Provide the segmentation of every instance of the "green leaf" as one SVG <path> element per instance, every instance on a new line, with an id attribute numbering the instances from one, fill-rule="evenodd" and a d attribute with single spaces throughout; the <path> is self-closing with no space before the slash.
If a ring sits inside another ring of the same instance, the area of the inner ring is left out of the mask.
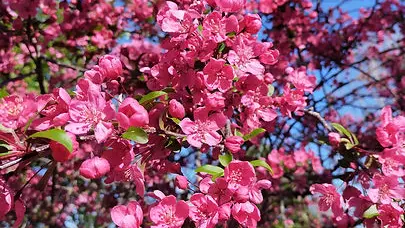
<path id="1" fill-rule="evenodd" d="M 269 86 L 268 84 L 268 92 L 267 96 L 269 96 L 269 97 L 273 95 L 275 90 L 274 86 L 270 84 Z"/>
<path id="2" fill-rule="evenodd" d="M 266 131 L 266 130 L 262 128 L 258 128 L 245 135 L 243 137 L 244 140 L 247 141 Z"/>
<path id="3" fill-rule="evenodd" d="M 141 128 L 134 127 L 130 127 L 127 131 L 122 134 L 122 137 L 129 140 L 135 141 L 136 143 L 145 144 L 148 142 L 148 134 Z"/>
<path id="4" fill-rule="evenodd" d="M 140 101 L 138 102 L 142 105 L 151 101 L 155 100 L 155 99 L 164 95 L 167 95 L 167 93 L 163 91 L 154 91 L 152 92 L 151 92 L 142 97 Z"/>
<path id="5" fill-rule="evenodd" d="M 222 53 L 226 46 L 224 42 L 223 42 L 219 44 L 218 47 L 218 52 L 221 53 Z"/>
<path id="6" fill-rule="evenodd" d="M 231 38 L 235 37 L 236 36 L 236 32 L 229 32 L 231 33 L 227 33 L 226 35 Z"/>
<path id="7" fill-rule="evenodd" d="M 345 146 L 346 150 L 349 150 L 355 146 L 356 145 L 354 145 L 351 143 L 346 143 Z"/>
<path id="8" fill-rule="evenodd" d="M 170 118 L 172 121 L 178 125 L 181 121 L 177 118 Z"/>
<path id="9" fill-rule="evenodd" d="M 243 137 L 243 134 L 239 131 L 236 129 L 235 128 L 234 135 L 236 136 Z"/>
<path id="10" fill-rule="evenodd" d="M 199 24 L 197 28 L 201 35 L 202 30 L 203 32 L 203 28 L 202 24 Z"/>
<path id="11" fill-rule="evenodd" d="M 60 24 L 64 21 L 64 17 L 63 10 L 62 8 L 59 8 L 56 13 L 57 19 L 57 23 Z"/>
<path id="12" fill-rule="evenodd" d="M 358 145 L 359 143 L 359 142 L 355 134 L 351 133 L 354 143 L 354 145 Z"/>
<path id="13" fill-rule="evenodd" d="M 266 161 L 262 160 L 252 160 L 254 161 L 250 161 L 250 164 L 254 166 L 255 167 L 263 167 L 267 169 L 271 174 L 273 174 L 273 170 L 272 169 Z"/>
<path id="14" fill-rule="evenodd" d="M 44 138 L 52 140 L 57 142 L 61 144 L 67 148 L 69 152 L 72 152 L 73 148 L 73 145 L 72 140 L 69 136 L 64 130 L 58 129 L 52 129 L 48 130 L 35 133 L 29 136 L 28 138 Z"/>
<path id="15" fill-rule="evenodd" d="M 363 214 L 363 217 L 367 219 L 369 219 L 375 217 L 379 215 L 379 213 L 377 209 L 376 204 L 374 204 L 368 208 Z"/>
<path id="16" fill-rule="evenodd" d="M 359 142 L 356 136 L 351 132 L 345 128 L 341 125 L 337 123 L 332 123 L 332 126 L 341 134 L 345 135 L 350 141 L 352 145 L 350 148 L 351 148 L 359 144 Z"/>
<path id="17" fill-rule="evenodd" d="M 349 138 L 351 137 L 351 133 L 345 128 L 341 125 L 337 123 L 332 123 L 331 125 L 341 134 L 347 136 Z"/>
<path id="18" fill-rule="evenodd" d="M 224 166 L 225 167 L 231 162 L 233 158 L 231 154 L 227 153 L 224 154 L 219 156 L 219 158 L 220 164 Z"/>
<path id="19" fill-rule="evenodd" d="M 5 97 L 9 95 L 9 94 L 6 89 L 5 87 L 1 89 L 0 90 L 0 99 Z"/>
<path id="20" fill-rule="evenodd" d="M 199 172 L 206 173 L 212 175 L 212 179 L 214 180 L 219 177 L 223 175 L 224 174 L 224 170 L 221 168 L 217 166 L 209 165 L 203 165 L 205 166 L 198 167 L 195 171 L 195 172 Z"/>

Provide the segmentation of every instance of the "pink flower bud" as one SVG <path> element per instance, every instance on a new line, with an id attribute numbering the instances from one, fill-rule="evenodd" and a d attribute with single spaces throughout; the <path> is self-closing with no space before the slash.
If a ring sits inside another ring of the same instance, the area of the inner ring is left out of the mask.
<path id="1" fill-rule="evenodd" d="M 181 175 L 177 175 L 175 179 L 175 183 L 176 187 L 177 187 L 184 190 L 188 188 L 188 183 L 187 178 Z"/>
<path id="2" fill-rule="evenodd" d="M 84 77 L 89 79 L 92 82 L 96 84 L 102 84 L 105 78 L 105 77 L 99 70 L 101 69 L 97 66 L 96 65 L 93 69 L 89 70 L 88 70 L 84 73 Z"/>
<path id="3" fill-rule="evenodd" d="M 108 161 L 106 159 L 98 157 L 93 157 L 93 158 L 85 160 L 81 165 L 79 169 L 80 174 L 84 177 L 89 179 L 93 179 L 98 178 L 105 175 L 106 173 L 110 171 L 110 165 Z"/>
<path id="4" fill-rule="evenodd" d="M 330 132 L 328 135 L 329 140 L 332 146 L 338 146 L 340 142 L 340 137 L 339 133 L 334 132 Z"/>
<path id="5" fill-rule="evenodd" d="M 105 55 L 99 59 L 99 63 L 100 71 L 103 75 L 105 77 L 109 79 L 115 79 L 119 77 L 122 73 L 123 71 L 121 62 L 119 58 L 115 56 L 109 55 Z"/>
<path id="6" fill-rule="evenodd" d="M 147 125 L 149 122 L 149 116 L 147 110 L 136 101 L 135 99 L 128 97 L 121 104 L 116 115 L 116 118 L 122 128 L 127 129 L 131 126 L 136 127 L 141 127 Z"/>
<path id="7" fill-rule="evenodd" d="M 257 14 L 248 14 L 244 17 L 245 23 L 245 28 L 248 33 L 255 34 L 259 32 L 262 26 L 262 24 L 260 16 Z"/>
<path id="8" fill-rule="evenodd" d="M 233 153 L 237 153 L 241 148 L 241 146 L 244 142 L 243 138 L 239 136 L 232 136 L 225 139 L 225 146 L 229 151 Z"/>
<path id="9" fill-rule="evenodd" d="M 171 99 L 169 103 L 169 114 L 173 117 L 180 119 L 182 119 L 185 115 L 185 111 L 184 107 L 181 103 L 174 99 Z"/>
<path id="10" fill-rule="evenodd" d="M 246 2 L 246 0 L 215 0 L 215 2 L 220 9 L 221 11 L 226 12 L 237 12 L 241 10 L 244 6 Z"/>
<path id="11" fill-rule="evenodd" d="M 264 53 L 259 56 L 260 61 L 265 64 L 272 65 L 276 64 L 278 62 L 279 52 L 278 50 L 270 50 Z"/>
<path id="12" fill-rule="evenodd" d="M 113 80 L 106 82 L 106 86 L 108 91 L 109 91 L 111 95 L 116 95 L 119 91 L 119 84 L 117 80 Z"/>
<path id="13" fill-rule="evenodd" d="M 71 133 L 67 133 L 71 139 L 73 144 L 73 149 L 71 153 L 64 145 L 63 145 L 55 141 L 51 141 L 50 144 L 50 148 L 52 152 L 52 156 L 56 162 L 64 162 L 69 160 L 74 156 L 74 152 L 76 151 L 79 146 L 78 142 L 76 141 L 76 137 L 75 135 Z"/>

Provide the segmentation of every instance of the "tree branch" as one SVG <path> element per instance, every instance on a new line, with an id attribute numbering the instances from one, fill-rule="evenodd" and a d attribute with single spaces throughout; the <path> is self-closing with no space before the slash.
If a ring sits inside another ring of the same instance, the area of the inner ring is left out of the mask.
<path id="1" fill-rule="evenodd" d="M 304 112 L 304 113 L 314 117 L 322 124 L 325 128 L 326 129 L 330 132 L 334 131 L 333 130 L 332 128 L 327 122 L 319 113 L 309 109 L 305 109 Z"/>

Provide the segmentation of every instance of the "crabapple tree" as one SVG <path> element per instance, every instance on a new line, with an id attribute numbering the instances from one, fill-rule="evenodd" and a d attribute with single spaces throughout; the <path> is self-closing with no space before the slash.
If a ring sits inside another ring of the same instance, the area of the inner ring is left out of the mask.
<path id="1" fill-rule="evenodd" d="M 398 0 L 376 0 L 359 9 L 347 10 L 351 0 L 337 1 L 332 5 L 320 0 L 5 0 L 0 3 L 0 223 L 2 227 L 97 227 L 116 226 L 126 228 L 149 227 L 250 227 L 400 227 L 404 226 L 405 194 L 405 3 Z"/>

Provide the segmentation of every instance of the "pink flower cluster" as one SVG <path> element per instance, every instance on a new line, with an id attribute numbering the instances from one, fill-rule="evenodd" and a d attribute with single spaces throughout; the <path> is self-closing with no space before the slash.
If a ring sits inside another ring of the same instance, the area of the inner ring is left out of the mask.
<path id="1" fill-rule="evenodd" d="M 201 193 L 196 193 L 191 196 L 188 202 L 182 200 L 178 201 L 173 195 L 166 196 L 160 191 L 155 191 L 148 195 L 154 198 L 157 202 L 149 206 L 149 218 L 153 223 L 153 227 L 181 227 L 186 219 L 189 218 L 195 223 L 196 227 L 207 228 L 212 228 L 219 224 L 226 222 L 232 218 L 245 227 L 256 227 L 257 223 L 260 219 L 260 212 L 256 205 L 263 201 L 261 190 L 271 188 L 271 182 L 267 180 L 257 180 L 254 168 L 249 162 L 234 160 L 225 168 L 224 177 L 217 178 L 214 183 L 209 176 L 202 179 L 199 186 Z M 121 227 L 140 227 L 143 219 L 143 214 L 141 206 L 136 202 L 132 200 L 127 206 L 121 205 L 114 207 L 111 212 L 114 223 Z"/>
<path id="2" fill-rule="evenodd" d="M 403 221 L 401 217 L 404 213 L 403 209 L 400 202 L 405 199 L 405 192 L 402 178 L 405 176 L 404 169 L 405 156 L 403 148 L 404 143 L 405 119 L 402 115 L 393 118 L 391 108 L 387 106 L 381 111 L 380 124 L 376 131 L 377 139 L 382 146 L 385 147 L 383 151 L 377 154 L 372 154 L 366 159 L 375 159 L 377 166 L 366 170 L 356 171 L 359 185 L 355 186 L 348 185 L 344 187 L 342 192 L 338 192 L 335 186 L 328 184 L 315 184 L 311 186 L 311 192 L 321 195 L 318 205 L 321 211 L 332 210 L 335 222 L 341 227 L 349 226 L 354 223 L 356 218 L 359 219 L 366 217 L 364 223 L 366 227 L 374 227 L 378 222 L 384 227 L 403 227 Z"/>

